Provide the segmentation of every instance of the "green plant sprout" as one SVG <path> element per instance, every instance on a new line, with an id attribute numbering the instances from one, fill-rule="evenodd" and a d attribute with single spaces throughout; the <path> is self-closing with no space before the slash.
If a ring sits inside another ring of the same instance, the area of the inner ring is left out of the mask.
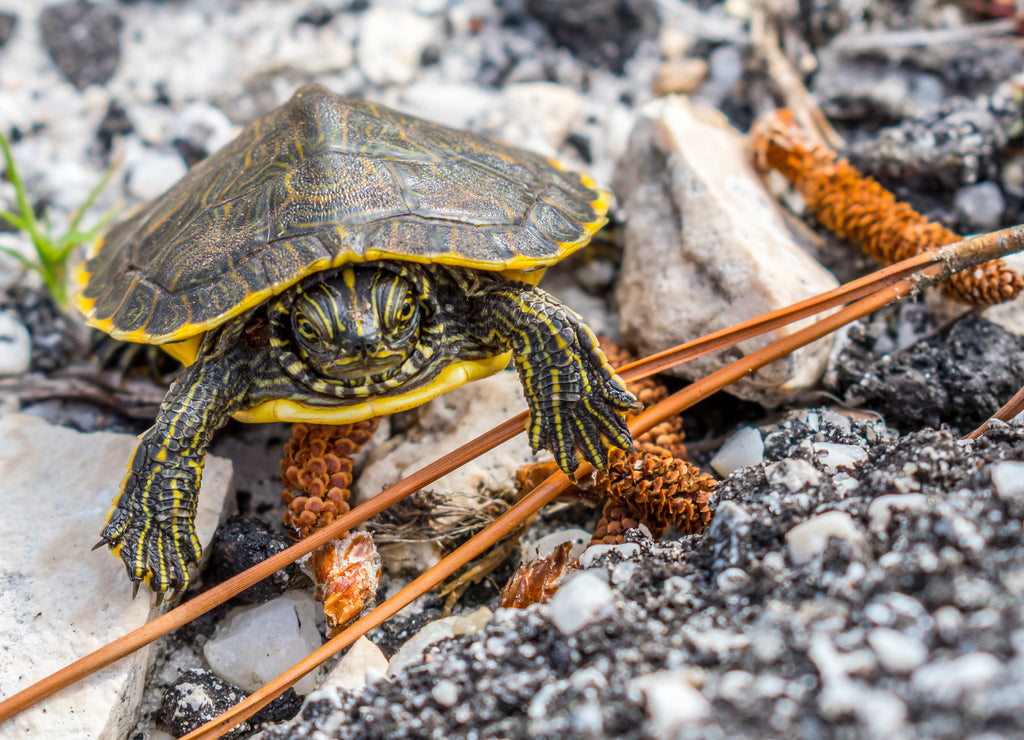
<path id="1" fill-rule="evenodd" d="M 40 221 L 35 215 L 23 182 L 16 168 L 8 139 L 0 131 L 0 145 L 6 165 L 7 175 L 15 190 L 17 212 L 0 210 L 0 218 L 27 235 L 36 249 L 38 261 L 27 258 L 14 249 L 0 245 L 0 252 L 10 256 L 27 268 L 39 274 L 57 303 L 64 310 L 68 310 L 68 298 L 65 279 L 68 257 L 76 247 L 93 241 L 116 213 L 116 207 L 104 214 L 92 228 L 85 230 L 80 229 L 80 222 L 110 179 L 114 168 L 109 168 L 81 205 L 71 215 L 67 231 L 58 236 L 54 236 L 48 206 Z"/>

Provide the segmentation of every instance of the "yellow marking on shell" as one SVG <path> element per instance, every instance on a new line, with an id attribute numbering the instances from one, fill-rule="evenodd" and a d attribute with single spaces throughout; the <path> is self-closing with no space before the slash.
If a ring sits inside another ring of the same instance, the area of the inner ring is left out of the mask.
<path id="1" fill-rule="evenodd" d="M 433 381 L 427 385 L 399 395 L 373 398 L 357 405 L 329 407 L 314 406 L 302 402 L 285 399 L 269 400 L 250 409 L 234 413 L 234 418 L 245 423 L 258 423 L 279 421 L 336 424 L 346 424 L 411 409 L 470 381 L 493 375 L 506 367 L 511 357 L 511 353 L 503 353 L 494 357 L 481 360 L 455 362 L 444 368 Z"/>

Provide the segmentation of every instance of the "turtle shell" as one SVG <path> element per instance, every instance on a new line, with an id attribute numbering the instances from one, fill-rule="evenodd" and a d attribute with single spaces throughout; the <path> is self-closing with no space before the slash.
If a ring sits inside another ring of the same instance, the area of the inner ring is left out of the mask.
<path id="1" fill-rule="evenodd" d="M 388 259 L 447 264 L 509 273 L 540 270 L 586 244 L 604 222 L 610 196 L 584 175 L 563 170 L 551 160 L 469 133 L 434 124 L 366 101 L 337 96 L 319 85 L 300 88 L 290 101 L 247 126 L 235 140 L 191 169 L 175 186 L 107 233 L 79 268 L 77 302 L 89 323 L 122 340 L 160 344 L 193 338 L 283 291 L 310 274 L 349 263 Z"/>

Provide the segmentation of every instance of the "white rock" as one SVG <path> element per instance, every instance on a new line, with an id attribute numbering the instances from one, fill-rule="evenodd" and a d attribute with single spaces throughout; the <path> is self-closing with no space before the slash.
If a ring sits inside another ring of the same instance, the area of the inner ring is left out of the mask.
<path id="1" fill-rule="evenodd" d="M 419 66 L 423 50 L 437 32 L 437 25 L 431 20 L 413 12 L 377 6 L 369 9 L 363 16 L 360 37 L 355 55 L 360 68 L 373 83 L 381 85 L 407 83 L 413 79 Z"/>
<path id="2" fill-rule="evenodd" d="M 710 462 L 711 467 L 721 476 L 726 477 L 732 474 L 735 470 L 762 462 L 764 450 L 763 440 L 760 432 L 754 427 L 747 426 L 741 428 L 730 437 L 722 446 Z"/>
<path id="3" fill-rule="evenodd" d="M 836 287 L 835 279 L 796 245 L 749 163 L 742 138 L 717 115 L 711 124 L 683 99 L 668 96 L 644 107 L 631 135 L 629 151 L 620 161 L 614 187 L 628 216 L 625 229 L 626 247 L 618 291 L 622 317 L 622 334 L 644 354 L 655 352 Z M 774 406 L 815 383 L 824 369 L 831 340 L 825 338 L 728 386 L 729 393 Z M 696 360 L 678 367 L 679 374 L 689 378 L 710 373 L 741 354 L 748 354 L 806 324 L 798 324 L 740 344 L 737 350 Z"/>
<path id="4" fill-rule="evenodd" d="M 887 494 L 874 499 L 868 507 L 869 529 L 873 532 L 883 533 L 889 526 L 893 511 L 923 511 L 929 508 L 927 497 L 922 494 L 910 493 L 912 494 Z"/>
<path id="5" fill-rule="evenodd" d="M 28 331 L 12 311 L 0 311 L 0 377 L 20 375 L 28 371 L 31 363 L 31 337 Z"/>
<path id="6" fill-rule="evenodd" d="M 637 677 L 629 682 L 629 690 L 643 694 L 648 715 L 651 721 L 651 731 L 656 737 L 668 740 L 675 737 L 678 730 L 687 725 L 698 722 L 710 716 L 711 704 L 702 694 L 687 681 L 682 673 L 677 671 L 661 671 Z"/>
<path id="7" fill-rule="evenodd" d="M 835 473 L 840 468 L 853 469 L 860 463 L 868 459 L 866 449 L 857 445 L 813 442 L 811 446 L 817 462 L 824 466 L 828 472 Z"/>
<path id="8" fill-rule="evenodd" d="M 628 542 L 616 545 L 600 544 L 589 546 L 580 557 L 580 566 L 585 569 L 593 567 L 599 557 L 608 553 L 616 553 L 625 558 L 633 557 L 640 554 L 641 550 L 640 545 L 634 542 Z"/>
<path id="9" fill-rule="evenodd" d="M 459 697 L 458 688 L 452 681 L 446 679 L 438 682 L 431 690 L 432 698 L 440 705 L 446 707 L 453 707 L 458 701 Z"/>
<path id="10" fill-rule="evenodd" d="M 584 626 L 609 614 L 614 610 L 614 597 L 610 588 L 599 576 L 587 571 L 581 571 L 568 578 L 548 603 L 552 621 L 563 634 L 572 634 Z"/>
<path id="11" fill-rule="evenodd" d="M 0 415 L 0 481 L 4 481 L 0 504 L 0 583 L 0 644 L 4 645 L 0 683 L 0 698 L 7 697 L 136 628 L 156 615 L 145 589 L 133 601 L 132 586 L 119 559 L 102 549 L 92 552 L 137 440 L 133 435 L 105 433 L 84 434 L 18 414 Z M 27 740 L 61 738 L 117 739 L 126 737 L 135 724 L 145 676 L 153 652 L 149 646 L 43 701 L 2 725 L 1 736 Z M 198 536 L 207 550 L 231 486 L 231 462 L 208 456 L 203 477 L 197 522 Z"/>
<path id="12" fill-rule="evenodd" d="M 187 169 L 180 155 L 175 152 L 167 152 L 149 149 L 144 149 L 132 166 L 128 176 L 128 186 L 133 196 L 141 200 L 150 200 L 160 195 L 183 176 Z"/>
<path id="13" fill-rule="evenodd" d="M 582 108 L 582 97 L 579 92 L 569 87 L 549 82 L 524 82 L 506 86 L 502 91 L 500 108 L 493 113 L 502 121 L 495 132 L 503 139 L 537 153 L 553 155 L 568 136 Z"/>
<path id="14" fill-rule="evenodd" d="M 868 550 L 865 535 L 847 512 L 831 511 L 814 517 L 790 529 L 785 535 L 790 559 L 794 565 L 803 565 L 824 553 L 831 538 L 844 540 L 863 554 Z"/>
<path id="15" fill-rule="evenodd" d="M 353 644 L 338 663 L 331 670 L 308 700 L 312 700 L 322 691 L 336 688 L 357 693 L 364 689 L 373 678 L 387 674 L 388 660 L 379 648 L 363 635 Z"/>
<path id="16" fill-rule="evenodd" d="M 822 473 L 809 462 L 798 458 L 780 460 L 765 467 L 765 472 L 768 482 L 773 486 L 785 487 L 790 493 L 795 493 L 808 486 L 816 486 L 822 478 Z"/>
<path id="17" fill-rule="evenodd" d="M 322 645 L 322 638 L 316 626 L 318 605 L 307 592 L 291 591 L 271 601 L 258 605 L 234 610 L 218 627 L 213 638 L 204 645 L 203 652 L 212 670 L 223 679 L 249 692 L 254 691 L 307 656 Z M 322 670 L 318 670 L 306 675 L 295 685 L 296 692 L 305 695 L 314 690 Z"/>
<path id="18" fill-rule="evenodd" d="M 488 608 L 482 607 L 469 615 L 453 616 L 432 621 L 425 625 L 414 635 L 401 646 L 388 663 L 387 676 L 394 676 L 407 668 L 420 662 L 426 649 L 431 645 L 441 640 L 455 636 L 475 633 L 484 627 L 491 619 L 492 613 Z"/>
<path id="19" fill-rule="evenodd" d="M 879 662 L 884 669 L 893 674 L 907 674 L 924 664 L 928 657 L 929 652 L 927 646 L 918 638 L 889 628 L 877 627 L 868 632 L 867 637 L 868 644 L 874 652 Z"/>
<path id="20" fill-rule="evenodd" d="M 1008 461 L 1002 461 L 995 464 L 991 467 L 990 474 L 998 496 L 1002 501 L 1024 501 L 1024 462 Z"/>
<path id="21" fill-rule="evenodd" d="M 911 685 L 918 691 L 928 695 L 933 700 L 944 704 L 957 701 L 966 692 L 982 688 L 995 679 L 1002 670 L 1001 662 L 991 653 L 974 652 L 948 660 L 935 661 L 919 668 L 911 674 Z"/>

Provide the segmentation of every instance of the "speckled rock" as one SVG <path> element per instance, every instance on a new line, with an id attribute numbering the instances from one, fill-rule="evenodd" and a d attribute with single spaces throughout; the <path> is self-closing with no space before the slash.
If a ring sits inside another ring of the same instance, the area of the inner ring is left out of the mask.
<path id="1" fill-rule="evenodd" d="M 158 614 L 144 590 L 135 600 L 122 562 L 104 549 L 92 552 L 136 441 L 132 435 L 103 433 L 86 435 L 17 414 L 0 415 L 0 478 L 3 482 L 3 495 L 0 499 L 0 583 L 0 644 L 4 645 L 4 670 L 0 672 L 0 697 L 6 697 L 139 626 Z M 5 724 L 2 729 L 23 738 L 87 737 L 114 740 L 125 737 L 134 724 L 152 646 L 96 673 L 92 678 L 45 700 Z M 231 463 L 208 456 L 196 524 L 200 541 L 205 548 L 212 536 L 231 485 Z"/>

